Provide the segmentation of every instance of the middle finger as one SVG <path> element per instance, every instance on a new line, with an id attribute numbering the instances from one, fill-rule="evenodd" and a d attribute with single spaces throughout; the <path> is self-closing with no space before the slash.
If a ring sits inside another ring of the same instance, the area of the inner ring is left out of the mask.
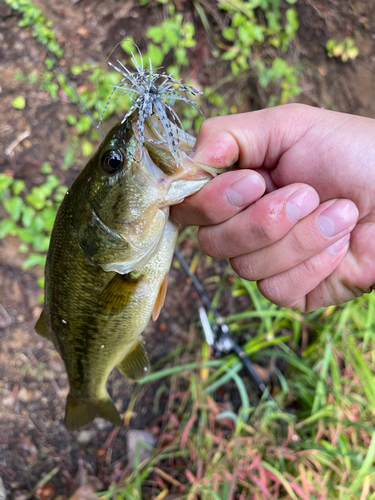
<path id="1" fill-rule="evenodd" d="M 221 224 L 200 228 L 198 235 L 200 246 L 205 253 L 216 258 L 231 258 L 246 254 L 273 244 L 287 234 L 297 222 L 319 206 L 319 197 L 316 191 L 310 186 L 303 184 L 293 184 L 272 192 L 264 196 L 244 210 Z"/>

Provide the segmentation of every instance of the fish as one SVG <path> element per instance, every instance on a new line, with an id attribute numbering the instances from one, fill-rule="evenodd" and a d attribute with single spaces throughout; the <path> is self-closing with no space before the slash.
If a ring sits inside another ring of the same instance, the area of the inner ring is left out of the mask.
<path id="1" fill-rule="evenodd" d="M 169 207 L 198 191 L 219 172 L 195 161 L 189 156 L 194 140 L 180 126 L 173 114 L 161 116 L 153 104 L 145 109 L 144 101 L 147 91 L 121 122 L 114 126 L 68 190 L 58 211 L 52 232 L 45 268 L 45 298 L 42 312 L 35 328 L 39 334 L 52 341 L 64 362 L 70 385 L 65 414 L 65 425 L 68 430 L 76 430 L 88 424 L 96 417 L 101 417 L 119 426 L 123 422 L 106 388 L 108 376 L 116 366 L 129 380 L 139 380 L 150 372 L 150 366 L 142 335 L 152 315 L 154 320 L 158 317 L 166 296 L 168 277 L 179 230 L 178 224 L 169 217 Z M 140 78 L 138 69 L 133 78 Z M 162 82 L 170 82 L 166 76 Z"/>

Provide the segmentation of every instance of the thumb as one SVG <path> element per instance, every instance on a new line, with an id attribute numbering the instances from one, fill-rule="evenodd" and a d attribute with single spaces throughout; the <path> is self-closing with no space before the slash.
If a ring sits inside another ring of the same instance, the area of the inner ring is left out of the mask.
<path id="1" fill-rule="evenodd" d="M 230 166 L 237 162 L 238 168 L 257 168 L 261 167 L 272 168 L 276 166 L 281 156 L 296 142 L 300 139 L 317 118 L 317 109 L 309 106 L 298 104 L 291 104 L 247 113 L 210 118 L 202 122 L 195 147 L 195 154 L 194 159 L 200 162 L 214 167 L 221 168 Z"/>

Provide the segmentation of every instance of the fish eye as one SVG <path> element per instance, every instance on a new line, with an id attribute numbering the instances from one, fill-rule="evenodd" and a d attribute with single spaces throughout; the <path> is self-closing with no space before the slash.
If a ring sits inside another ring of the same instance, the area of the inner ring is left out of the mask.
<path id="1" fill-rule="evenodd" d="M 105 171 L 106 172 L 110 174 L 116 173 L 123 165 L 124 161 L 123 156 L 120 151 L 116 151 L 112 150 L 113 151 L 109 151 L 103 156 L 102 161 L 102 166 Z"/>

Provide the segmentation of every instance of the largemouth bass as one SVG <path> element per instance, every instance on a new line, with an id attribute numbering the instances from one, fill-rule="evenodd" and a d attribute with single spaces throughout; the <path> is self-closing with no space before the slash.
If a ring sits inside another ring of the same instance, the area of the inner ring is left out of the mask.
<path id="1" fill-rule="evenodd" d="M 108 134 L 99 148 L 67 192 L 56 217 L 47 258 L 45 274 L 45 303 L 36 327 L 37 332 L 51 340 L 63 359 L 69 379 L 70 391 L 67 400 L 65 423 L 68 430 L 78 429 L 99 416 L 117 425 L 122 425 L 122 421 L 106 389 L 106 381 L 111 371 L 116 367 L 130 380 L 138 380 L 148 373 L 150 367 L 141 336 L 152 315 L 156 319 L 163 304 L 167 286 L 167 278 L 178 233 L 178 225 L 169 218 L 169 206 L 180 202 L 203 187 L 213 176 L 212 170 L 197 163 L 187 156 L 194 139 L 175 127 L 174 132 L 178 150 L 178 158 L 163 139 L 164 129 L 157 115 L 146 117 L 139 131 L 139 109 L 135 108 L 123 123 L 116 125 Z"/>

